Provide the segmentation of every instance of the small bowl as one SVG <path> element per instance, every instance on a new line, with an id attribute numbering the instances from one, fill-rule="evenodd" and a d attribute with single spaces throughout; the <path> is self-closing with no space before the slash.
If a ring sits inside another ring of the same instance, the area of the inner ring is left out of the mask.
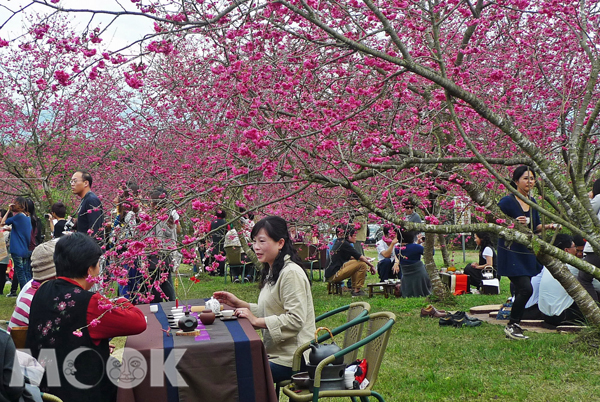
<path id="1" fill-rule="evenodd" d="M 228 318 L 233 316 L 234 312 L 234 310 L 223 310 L 221 313 L 223 317 Z"/>
<path id="2" fill-rule="evenodd" d="M 294 374 L 291 378 L 293 383 L 299 388 L 309 388 L 310 384 L 310 378 L 308 372 L 299 372 L 301 373 Z"/>

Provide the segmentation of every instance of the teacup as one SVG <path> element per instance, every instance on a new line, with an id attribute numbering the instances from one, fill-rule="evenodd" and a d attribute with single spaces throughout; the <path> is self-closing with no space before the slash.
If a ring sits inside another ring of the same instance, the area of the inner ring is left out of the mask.
<path id="1" fill-rule="evenodd" d="M 224 310 L 221 312 L 223 317 L 228 318 L 233 316 L 234 312 L 234 310 Z"/>

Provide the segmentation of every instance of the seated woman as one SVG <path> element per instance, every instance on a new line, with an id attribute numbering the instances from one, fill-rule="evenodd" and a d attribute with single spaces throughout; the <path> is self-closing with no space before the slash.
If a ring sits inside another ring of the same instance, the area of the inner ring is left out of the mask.
<path id="1" fill-rule="evenodd" d="M 476 243 L 480 251 L 479 254 L 479 259 L 478 263 L 473 262 L 467 265 L 464 270 L 465 275 L 469 275 L 470 285 L 475 286 L 479 291 L 482 285 L 483 277 L 482 271 L 486 267 L 491 266 L 493 269 L 494 277 L 496 277 L 496 254 L 493 248 L 493 245 L 490 234 L 485 232 L 479 232 L 474 235 Z"/>
<path id="2" fill-rule="evenodd" d="M 60 237 L 55 247 L 54 257 L 57 279 L 46 282 L 40 286 L 32 300 L 26 344 L 36 359 L 52 357 L 46 364 L 46 370 L 40 386 L 41 390 L 55 395 L 65 401 L 79 401 L 106 402 L 114 400 L 116 396 L 116 387 L 107 376 L 105 370 L 109 356 L 109 338 L 137 334 L 146 330 L 146 321 L 143 313 L 124 298 L 120 298 L 114 303 L 96 293 L 90 292 L 93 279 L 100 274 L 99 260 L 102 251 L 93 238 L 81 233 Z"/>
<path id="3" fill-rule="evenodd" d="M 396 262 L 393 268 L 393 273 L 398 273 L 400 268 L 402 273 L 401 290 L 402 297 L 415 297 L 428 296 L 431 292 L 432 287 L 431 282 L 421 258 L 423 254 L 424 250 L 423 246 L 414 243 L 416 232 L 401 230 L 397 233 L 398 238 L 401 239 L 401 247 L 396 249 Z"/>
<path id="4" fill-rule="evenodd" d="M 214 297 L 221 302 L 236 308 L 235 316 L 247 318 L 254 327 L 262 329 L 263 339 L 267 353 L 271 356 L 269 360 L 274 382 L 278 382 L 289 379 L 293 373 L 292 369 L 293 355 L 297 348 L 313 338 L 315 330 L 315 317 L 310 282 L 290 239 L 285 219 L 275 216 L 269 216 L 256 223 L 251 233 L 254 244 L 253 248 L 259 261 L 263 264 L 260 286 L 260 292 L 257 304 L 245 302 L 229 292 L 219 291 L 214 293 Z"/>
<path id="5" fill-rule="evenodd" d="M 397 278 L 398 275 L 392 272 L 393 265 L 395 261 L 394 249 L 398 241 L 396 233 L 391 225 L 387 224 L 383 226 L 383 238 L 376 243 L 376 247 L 378 252 L 378 260 L 377 271 L 381 281 L 385 281 L 391 278 Z"/>

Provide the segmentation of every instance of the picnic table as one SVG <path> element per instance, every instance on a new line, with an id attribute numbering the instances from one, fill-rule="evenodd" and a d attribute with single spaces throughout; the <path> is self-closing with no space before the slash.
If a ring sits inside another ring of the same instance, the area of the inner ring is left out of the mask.
<path id="1" fill-rule="evenodd" d="M 247 319 L 221 321 L 218 317 L 213 324 L 205 327 L 199 321 L 200 336 L 175 336 L 176 330 L 170 330 L 167 317 L 175 302 L 158 303 L 158 312 L 150 313 L 150 305 L 138 305 L 147 317 L 148 327 L 143 333 L 127 338 L 123 358 L 123 367 L 117 397 L 117 402 L 162 402 L 194 401 L 203 400 L 214 402 L 224 401 L 253 402 L 273 402 L 277 401 L 267 355 L 260 337 Z M 205 299 L 188 301 L 193 306 L 204 306 Z M 140 354 L 147 365 L 144 376 L 140 368 Z M 137 379 L 136 386 L 127 386 L 127 381 L 135 380 L 135 371 L 142 380 Z"/>

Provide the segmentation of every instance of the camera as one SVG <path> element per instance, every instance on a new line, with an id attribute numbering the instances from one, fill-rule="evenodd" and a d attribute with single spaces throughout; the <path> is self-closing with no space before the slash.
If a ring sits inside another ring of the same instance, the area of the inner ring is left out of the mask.
<path id="1" fill-rule="evenodd" d="M 71 231 L 75 225 L 75 224 L 70 216 L 65 224 L 64 229 L 64 231 Z"/>

